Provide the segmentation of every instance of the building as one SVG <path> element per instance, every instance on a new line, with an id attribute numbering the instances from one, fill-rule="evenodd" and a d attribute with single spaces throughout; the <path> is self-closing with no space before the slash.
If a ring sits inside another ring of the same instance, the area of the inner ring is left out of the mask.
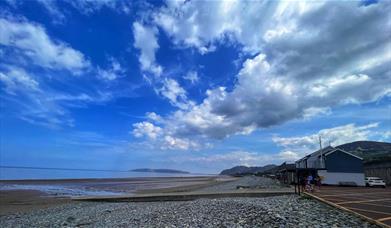
<path id="1" fill-rule="evenodd" d="M 329 146 L 304 157 L 296 162 L 296 168 L 298 172 L 302 175 L 310 174 L 315 175 L 319 175 L 322 179 L 322 184 L 337 185 L 350 185 L 365 186 L 365 179 L 363 163 L 363 159 L 355 155 L 340 149 Z"/>
<path id="2" fill-rule="evenodd" d="M 369 177 L 379 177 L 384 180 L 387 185 L 391 185 L 391 161 L 386 159 L 382 159 L 384 160 L 377 160 L 366 162 L 364 165 L 364 171 L 366 176 Z"/>

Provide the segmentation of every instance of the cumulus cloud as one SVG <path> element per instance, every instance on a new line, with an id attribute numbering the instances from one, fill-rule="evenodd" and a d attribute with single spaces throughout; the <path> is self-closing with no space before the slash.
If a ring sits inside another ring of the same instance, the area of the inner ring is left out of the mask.
<path id="1" fill-rule="evenodd" d="M 318 2 L 314 3 L 294 2 L 250 2 L 220 1 L 207 4 L 195 1 L 171 2 L 154 14 L 155 22 L 169 34 L 175 44 L 199 48 L 208 47 L 222 41 L 239 42 L 243 47 L 243 51 L 258 51 L 256 55 L 245 60 L 236 77 L 234 88 L 230 90 L 220 87 L 208 90 L 203 101 L 184 110 L 179 110 L 165 117 L 161 127 L 172 136 L 181 137 L 220 139 L 237 134 L 248 134 L 257 129 L 281 124 L 294 119 L 310 118 L 315 115 L 331 113 L 334 107 L 352 103 L 364 103 L 373 102 L 391 94 L 391 72 L 388 66 L 391 61 L 391 55 L 388 51 L 391 46 L 391 42 L 385 31 L 391 31 L 391 25 L 386 15 L 391 9 L 391 4 L 385 2 L 364 6 L 354 2 Z"/>
<path id="2" fill-rule="evenodd" d="M 200 144 L 196 141 L 181 137 L 182 138 L 175 137 L 170 134 L 170 132 L 166 131 L 157 125 L 153 123 L 146 121 L 141 122 L 133 124 L 133 129 L 132 134 L 137 138 L 147 137 L 152 143 L 151 146 L 156 149 L 165 150 L 195 150 L 200 148 Z M 158 116 L 151 113 L 147 116 L 151 120 L 159 121 Z"/>
<path id="3" fill-rule="evenodd" d="M 42 67 L 53 69 L 65 69 L 75 74 L 79 74 L 90 67 L 90 63 L 84 56 L 82 53 L 72 48 L 67 44 L 50 38 L 47 34 L 44 28 L 37 24 L 15 19 L 0 18 L 0 44 L 4 46 L 2 48 L 8 54 L 18 56 L 28 62 L 32 62 Z M 22 61 L 21 59 L 11 60 L 9 61 Z"/>
<path id="4" fill-rule="evenodd" d="M 273 137 L 273 142 L 280 146 L 284 148 L 284 150 L 305 153 L 311 152 L 319 149 L 319 141 L 318 137 L 320 136 L 324 144 L 323 146 L 328 146 L 329 144 L 333 146 L 337 146 L 346 143 L 362 140 L 368 140 L 370 136 L 378 134 L 374 129 L 378 128 L 379 123 L 372 123 L 367 125 L 357 126 L 354 124 L 349 124 L 327 129 L 323 129 L 316 133 L 311 135 L 302 136 L 294 137 L 281 137 L 277 136 Z"/>
<path id="5" fill-rule="evenodd" d="M 198 142 L 191 140 L 187 138 L 179 138 L 168 135 L 167 134 L 164 138 L 162 143 L 161 144 L 160 149 L 167 150 L 187 150 L 191 149 L 195 150 L 199 148 L 200 146 Z"/>
<path id="6" fill-rule="evenodd" d="M 158 31 L 156 27 L 152 27 L 144 25 L 139 22 L 133 22 L 134 47 L 140 50 L 140 55 L 139 60 L 142 70 L 152 73 L 157 76 L 160 76 L 162 72 L 162 67 L 156 63 L 156 59 L 155 54 L 159 46 L 157 39 L 157 35 Z"/>
<path id="7" fill-rule="evenodd" d="M 203 54 L 215 50 L 215 45 L 222 40 L 232 40 L 244 44 L 245 50 L 258 51 L 261 45 L 262 34 L 266 25 L 269 20 L 265 20 L 265 17 L 269 19 L 279 3 L 275 2 L 269 2 L 265 1 L 261 2 L 241 1 L 211 1 L 207 3 L 200 1 L 168 1 L 167 5 L 154 14 L 154 20 L 173 40 L 175 44 L 187 47 L 195 47 Z"/>
<path id="8" fill-rule="evenodd" d="M 159 89 L 157 89 L 157 93 L 160 94 L 169 100 L 172 105 L 181 109 L 185 109 L 189 107 L 190 104 L 187 98 L 186 91 L 181 87 L 177 81 L 173 79 L 168 78 L 163 81 L 163 86 Z"/>
<path id="9" fill-rule="evenodd" d="M 159 127 L 149 122 L 145 121 L 142 122 L 138 123 L 137 123 L 133 125 L 134 129 L 133 130 L 133 135 L 136 137 L 141 137 L 146 136 L 150 138 L 151 139 L 156 139 L 162 133 L 162 129 Z"/>

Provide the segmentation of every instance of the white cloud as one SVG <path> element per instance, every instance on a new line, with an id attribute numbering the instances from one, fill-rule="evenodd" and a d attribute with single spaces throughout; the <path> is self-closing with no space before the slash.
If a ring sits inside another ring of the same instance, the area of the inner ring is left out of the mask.
<path id="1" fill-rule="evenodd" d="M 86 0 L 78 1 L 70 0 L 66 0 L 66 2 L 67 2 L 82 13 L 88 15 L 98 11 L 104 8 L 113 10 L 117 12 L 122 13 L 128 14 L 131 10 L 131 2 L 126 1 L 112 0 Z"/>
<path id="2" fill-rule="evenodd" d="M 82 14 L 89 15 L 98 12 L 103 9 L 109 9 L 119 13 L 130 14 L 132 7 L 132 2 L 127 1 L 111 0 L 79 0 L 81 1 L 69 0 L 57 1 L 53 0 L 47 1 L 49 0 L 37 0 L 37 3 L 41 4 L 47 11 L 52 18 L 54 23 L 63 23 L 67 20 L 66 16 L 69 15 L 69 11 L 65 9 L 64 4 L 68 4 L 67 6 L 72 7 L 77 10 Z M 24 4 L 29 3 L 21 1 L 7 0 L 7 1 L 12 7 L 16 8 Z M 61 4 L 59 5 L 59 1 Z"/>
<path id="3" fill-rule="evenodd" d="M 381 2 L 367 6 L 362 6 L 356 2 L 278 2 L 220 1 L 204 3 L 197 1 L 171 2 L 153 14 L 155 23 L 166 31 L 176 45 L 184 47 L 195 47 L 201 50 L 222 42 L 236 42 L 242 45 L 243 51 L 258 52 L 255 56 L 245 60 L 241 69 L 236 76 L 235 84 L 230 91 L 221 86 L 207 91 L 205 99 L 197 105 L 192 105 L 185 110 L 179 110 L 165 117 L 161 127 L 172 136 L 179 138 L 184 137 L 221 139 L 236 134 L 248 134 L 257 129 L 281 124 L 294 119 L 310 118 L 315 115 L 331 113 L 335 107 L 352 103 L 367 103 L 376 101 L 391 94 L 391 72 L 389 66 L 391 59 L 390 49 L 391 43 L 386 31 L 391 31 L 391 25 L 386 16 L 391 9 L 390 2 Z"/>
<path id="4" fill-rule="evenodd" d="M 189 81 L 193 84 L 195 84 L 199 81 L 199 77 L 197 73 L 198 72 L 192 71 L 189 72 L 183 77 L 184 79 Z"/>
<path id="5" fill-rule="evenodd" d="M 379 134 L 372 130 L 378 127 L 378 123 L 372 123 L 367 125 L 357 126 L 354 124 L 349 124 L 327 129 L 323 129 L 316 133 L 311 135 L 302 136 L 294 137 L 274 137 L 273 140 L 276 144 L 282 147 L 286 150 L 294 151 L 303 153 L 304 152 L 308 153 L 319 149 L 319 136 L 321 136 L 324 147 L 329 145 L 329 142 L 333 146 L 337 146 L 346 143 L 362 140 L 368 140 L 370 136 Z"/>
<path id="6" fill-rule="evenodd" d="M 231 39 L 244 44 L 246 49 L 251 50 L 259 49 L 261 41 L 263 28 L 268 20 L 263 20 L 270 17 L 277 3 L 271 2 L 230 1 L 211 1 L 207 3 L 200 1 L 183 1 L 173 4 L 170 2 L 164 7 L 154 14 L 155 22 L 164 29 L 177 45 L 181 45 L 195 47 L 203 54 L 216 49 L 214 44 L 226 39 Z"/>
<path id="7" fill-rule="evenodd" d="M 188 154 L 176 157 L 169 159 L 175 162 L 182 164 L 188 162 L 193 164 L 196 163 L 200 166 L 207 167 L 205 168 L 221 171 L 221 169 L 228 168 L 239 165 L 250 166 L 262 166 L 274 163 L 278 163 L 283 161 L 279 157 L 274 154 L 265 154 L 240 150 L 236 151 L 232 151 L 224 153 L 208 155 L 202 154 Z"/>
<path id="8" fill-rule="evenodd" d="M 163 150 L 190 150 L 188 149 L 196 150 L 200 148 L 199 143 L 194 141 L 187 138 L 178 138 L 171 135 L 170 136 L 170 132 L 165 131 L 160 127 L 152 123 L 147 121 L 142 122 L 133 124 L 133 129 L 132 134 L 137 138 L 147 137 L 148 140 L 153 144 L 149 145 L 153 148 Z M 158 117 L 153 114 L 149 114 L 148 117 L 152 120 Z"/>
<path id="9" fill-rule="evenodd" d="M 172 105 L 177 107 L 181 109 L 186 109 L 188 108 L 190 104 L 187 98 L 186 92 L 179 84 L 176 80 L 172 79 L 165 79 L 163 82 L 163 86 L 159 89 L 156 91 L 160 94 L 169 100 Z"/>
<path id="10" fill-rule="evenodd" d="M 66 126 L 74 127 L 74 121 L 68 108 L 84 108 L 87 104 L 107 102 L 113 98 L 112 92 L 101 91 L 99 84 L 90 83 L 84 86 L 83 91 L 75 84 L 80 83 L 81 77 L 65 77 L 69 75 L 84 75 L 93 72 L 98 74 L 98 78 L 106 80 L 113 80 L 123 75 L 124 70 L 115 58 L 109 58 L 110 66 L 106 69 L 92 67 L 91 64 L 81 52 L 72 48 L 64 42 L 51 38 L 48 31 L 40 25 L 21 18 L 0 17 L 0 54 L 3 58 L 0 64 L 0 85 L 4 86 L 5 93 L 2 98 L 9 108 L 6 110 L 8 114 L 34 124 L 52 128 L 60 128 Z M 53 83 L 60 83 L 67 86 L 53 86 Z M 88 78 L 91 82 L 96 82 L 96 79 Z"/>
<path id="11" fill-rule="evenodd" d="M 162 130 L 159 126 L 155 126 L 155 125 L 149 122 L 145 121 L 142 122 L 134 124 L 133 125 L 134 128 L 132 133 L 133 133 L 134 136 L 139 138 L 142 137 L 146 136 L 151 139 L 155 139 L 162 134 Z"/>
<path id="12" fill-rule="evenodd" d="M 156 122 L 160 122 L 162 121 L 162 117 L 154 112 L 148 112 L 147 114 L 146 112 L 146 117 L 152 121 Z"/>
<path id="13" fill-rule="evenodd" d="M 157 35 L 158 31 L 157 28 L 145 26 L 138 22 L 133 22 L 134 47 L 140 49 L 140 54 L 139 61 L 141 65 L 141 69 L 152 73 L 157 76 L 160 76 L 162 72 L 162 67 L 157 64 L 155 54 L 159 46 L 157 39 Z"/>
<path id="14" fill-rule="evenodd" d="M 390 141 L 391 139 L 391 130 L 383 132 L 380 133 L 382 140 L 386 141 L 386 140 Z"/>
<path id="15" fill-rule="evenodd" d="M 43 6 L 47 11 L 53 19 L 53 22 L 56 23 L 60 24 L 64 22 L 66 18 L 64 14 L 59 8 L 55 1 L 40 0 L 36 1 Z"/>
<path id="16" fill-rule="evenodd" d="M 304 154 L 299 152 L 289 151 L 283 151 L 278 154 L 279 159 L 280 159 L 285 162 L 293 162 L 301 158 Z"/>
<path id="17" fill-rule="evenodd" d="M 125 71 L 121 66 L 119 62 L 114 58 L 110 57 L 112 58 L 109 58 L 110 66 L 109 65 L 108 69 L 102 69 L 99 67 L 97 68 L 98 76 L 103 79 L 106 80 L 110 81 L 115 80 L 119 77 L 121 77 L 125 72 Z"/>
<path id="18" fill-rule="evenodd" d="M 19 21 L 12 19 L 0 18 L 0 43 L 6 51 L 16 55 L 22 54 L 23 57 L 28 59 L 27 61 L 46 68 L 53 69 L 65 69 L 75 74 L 79 74 L 90 67 L 89 61 L 85 59 L 84 55 L 80 52 L 72 48 L 66 43 L 54 40 L 49 37 L 45 29 L 39 25 L 24 21 Z M 10 59 L 10 61 L 19 61 L 14 59 Z"/>
<path id="19" fill-rule="evenodd" d="M 307 119 L 311 119 L 313 117 L 321 115 L 331 115 L 332 112 L 330 108 L 328 107 L 309 107 L 311 108 L 304 109 L 303 112 L 303 118 L 309 120 Z"/>
<path id="20" fill-rule="evenodd" d="M 4 83 L 6 87 L 5 91 L 10 94 L 15 95 L 15 92 L 19 90 L 26 90 L 30 92 L 36 92 L 40 90 L 39 87 L 39 83 L 28 74 L 22 69 L 18 68 L 11 68 L 13 69 L 9 69 L 9 71 L 5 72 L 0 72 L 0 81 Z"/>
<path id="21" fill-rule="evenodd" d="M 173 137 L 169 135 L 166 135 L 160 147 L 160 149 L 167 150 L 182 150 L 197 149 L 199 148 L 199 144 L 196 142 L 192 140 L 185 138 L 179 138 Z"/>

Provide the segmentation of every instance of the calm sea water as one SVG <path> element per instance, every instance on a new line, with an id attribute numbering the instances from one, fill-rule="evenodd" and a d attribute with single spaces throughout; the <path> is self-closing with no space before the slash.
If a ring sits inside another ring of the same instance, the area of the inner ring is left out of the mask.
<path id="1" fill-rule="evenodd" d="M 132 180 L 122 182 L 115 180 L 108 180 L 97 182 L 93 180 L 85 182 L 72 181 L 66 182 L 21 182 L 17 183 L 1 182 L 1 180 L 15 180 L 38 179 L 73 179 L 96 178 L 120 178 L 143 177 L 182 177 L 201 176 L 201 174 L 178 174 L 164 173 L 113 171 L 85 170 L 69 170 L 41 168 L 20 168 L 0 167 L 0 191 L 5 190 L 37 190 L 53 196 L 81 196 L 112 195 L 131 194 L 137 190 L 171 187 L 182 185 L 181 181 L 175 181 L 171 182 L 166 180 L 149 182 L 132 181 Z"/>
<path id="2" fill-rule="evenodd" d="M 141 172 L 110 171 L 82 170 L 67 170 L 45 169 L 19 168 L 8 168 L 0 167 L 0 180 L 11 180 L 34 179 L 70 179 L 93 178 L 116 178 L 139 177 L 173 177 L 200 176 L 199 174 L 179 174 L 163 173 Z"/>

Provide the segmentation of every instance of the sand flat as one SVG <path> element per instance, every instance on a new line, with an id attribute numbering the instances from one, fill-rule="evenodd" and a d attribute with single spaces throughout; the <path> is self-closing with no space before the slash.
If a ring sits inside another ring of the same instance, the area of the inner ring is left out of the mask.
<path id="1" fill-rule="evenodd" d="M 93 195 L 97 192 L 97 195 L 108 194 L 127 194 L 158 193 L 182 191 L 189 191 L 213 184 L 217 181 L 225 180 L 225 177 L 209 176 L 200 176 L 196 177 L 167 177 L 125 178 L 80 179 L 43 180 L 12 180 L 0 181 L 0 215 L 11 214 L 17 212 L 25 212 L 37 209 L 47 208 L 53 206 L 72 203 L 70 197 L 74 196 Z"/>

